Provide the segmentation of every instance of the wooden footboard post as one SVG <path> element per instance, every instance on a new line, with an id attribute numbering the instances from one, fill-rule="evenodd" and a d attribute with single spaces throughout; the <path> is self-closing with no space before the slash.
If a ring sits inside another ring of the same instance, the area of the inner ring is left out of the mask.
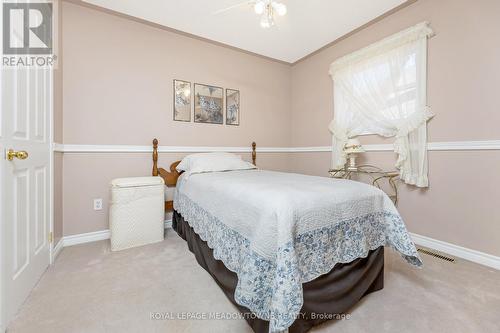
<path id="1" fill-rule="evenodd" d="M 252 162 L 256 167 L 256 142 L 252 142 Z"/>
<path id="2" fill-rule="evenodd" d="M 153 141 L 153 164 L 152 175 L 154 176 L 158 176 L 159 172 L 158 171 L 158 163 L 157 165 L 158 159 L 158 140 L 155 138 Z"/>

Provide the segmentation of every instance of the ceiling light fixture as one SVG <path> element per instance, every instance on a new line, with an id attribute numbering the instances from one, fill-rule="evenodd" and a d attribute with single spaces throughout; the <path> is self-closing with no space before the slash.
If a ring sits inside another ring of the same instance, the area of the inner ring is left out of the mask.
<path id="1" fill-rule="evenodd" d="M 276 13 L 280 16 L 284 16 L 287 12 L 287 8 L 285 4 L 279 2 L 274 0 L 257 0 L 254 5 L 254 10 L 257 15 L 262 15 L 260 23 L 261 27 L 268 28 L 275 25 L 274 14 Z"/>

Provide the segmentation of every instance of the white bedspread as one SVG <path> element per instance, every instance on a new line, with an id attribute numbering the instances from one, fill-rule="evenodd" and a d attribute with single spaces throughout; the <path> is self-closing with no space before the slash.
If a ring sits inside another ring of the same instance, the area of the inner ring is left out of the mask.
<path id="1" fill-rule="evenodd" d="M 366 257 L 369 251 L 384 245 L 389 246 L 400 252 L 407 261 L 421 267 L 421 261 L 401 219 L 392 202 L 384 192 L 372 186 L 352 181 L 259 170 L 219 172 L 190 175 L 188 179 L 180 176 L 174 196 L 174 207 L 214 252 L 214 257 L 223 261 L 226 267 L 238 275 L 238 283 L 235 293 L 235 302 L 252 310 L 259 318 L 270 321 L 270 332 L 284 331 L 293 323 L 303 304 L 302 284 L 329 272 L 338 263 L 347 263 L 361 257 Z"/>

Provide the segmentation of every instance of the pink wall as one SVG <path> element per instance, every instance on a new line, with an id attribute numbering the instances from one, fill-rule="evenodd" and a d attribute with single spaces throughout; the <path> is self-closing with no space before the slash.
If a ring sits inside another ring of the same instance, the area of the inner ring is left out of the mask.
<path id="1" fill-rule="evenodd" d="M 333 117 L 333 84 L 328 72 L 330 64 L 336 59 L 422 21 L 428 21 L 436 34 L 429 42 L 428 53 L 428 102 L 436 116 L 429 124 L 429 141 L 488 140 L 499 138 L 498 125 L 500 117 L 496 95 L 500 84 L 500 68 L 497 64 L 500 53 L 500 43 L 493 42 L 500 38 L 500 2 L 495 0 L 482 0 L 474 2 L 467 0 L 420 0 L 293 66 L 292 71 L 292 146 L 302 146 L 327 145 L 332 142 L 327 126 Z M 367 138 L 366 143 L 379 142 L 379 139 Z"/>
<path id="2" fill-rule="evenodd" d="M 53 113 L 54 123 L 53 121 L 54 142 L 62 142 L 63 134 L 63 83 L 62 79 L 63 65 L 62 48 L 61 50 L 62 40 L 62 10 L 57 10 L 56 24 L 57 30 L 56 37 L 56 53 L 58 57 L 58 64 L 54 71 L 53 108 L 54 115 Z M 62 177 L 63 157 L 61 153 L 54 153 L 54 160 L 54 227 L 53 232 L 54 240 L 54 244 L 57 244 L 63 235 L 63 201 L 62 194 L 63 186 Z M 57 0 L 57 8 L 60 9 L 61 1 Z"/>
<path id="3" fill-rule="evenodd" d="M 500 140 L 498 102 L 498 89 L 500 85 L 500 66 L 496 65 L 500 57 L 500 43 L 494 42 L 500 40 L 500 1 L 484 0 L 473 2 L 466 0 L 420 0 L 293 66 L 292 71 L 292 146 L 325 146 L 331 144 L 331 137 L 327 127 L 333 116 L 333 85 L 328 73 L 329 64 L 337 58 L 422 21 L 428 21 L 437 35 L 429 40 L 428 57 L 428 103 L 436 115 L 429 123 L 429 141 Z M 429 152 L 430 187 L 424 190 L 402 185 L 399 208 L 410 230 L 425 236 L 493 254 L 500 255 L 500 216 L 494 207 L 500 195 L 499 181 L 500 155 L 498 151 L 460 151 L 456 152 Z M 330 163 L 330 153 L 295 154 L 291 160 L 292 171 L 325 175 Z M 365 153 L 365 162 L 392 169 L 395 161 L 395 154 L 383 152 Z M 377 137 L 361 137 L 362 143 L 379 143 L 385 141 Z"/>
<path id="4" fill-rule="evenodd" d="M 120 153 L 106 154 L 72 154 L 64 153 L 64 235 L 70 235 L 98 231 L 108 229 L 109 185 L 110 181 L 115 178 L 126 177 L 147 176 L 151 175 L 151 169 L 152 165 L 151 154 L 142 153 L 124 154 Z M 258 164 L 260 168 L 286 171 L 288 166 L 286 154 L 258 154 Z M 185 154 L 162 153 L 159 159 L 159 166 L 167 166 L 174 161 L 181 159 Z M 93 198 L 104 198 L 103 211 L 93 211 Z M 250 160 L 250 154 L 242 154 L 246 160 Z"/>
<path id="5" fill-rule="evenodd" d="M 291 67 L 284 64 L 184 36 L 96 10 L 65 2 L 63 8 L 64 99 L 63 144 L 97 144 L 150 145 L 153 138 L 158 137 L 161 145 L 200 146 L 249 146 L 253 140 L 260 146 L 289 146 Z M 64 236 L 108 229 L 107 204 L 110 181 L 116 177 L 150 175 L 152 162 L 150 154 L 63 154 L 63 206 Z M 172 82 L 173 78 L 240 90 L 241 98 L 240 126 L 232 126 L 177 122 L 173 121 Z M 286 154 L 259 156 L 259 165 L 270 169 L 285 170 L 289 158 Z M 163 167 L 184 156 L 177 154 L 161 154 Z M 93 211 L 93 198 L 104 198 L 104 210 Z"/>
<path id="6" fill-rule="evenodd" d="M 157 137 L 163 145 L 177 145 L 236 146 L 249 145 L 253 140 L 262 145 L 289 145 L 290 86 L 290 66 L 177 34 L 77 5 L 64 3 L 63 44 L 65 61 L 64 70 L 64 144 L 150 144 L 153 137 Z M 173 122 L 172 100 L 173 78 L 241 90 L 241 126 L 236 126 Z"/>
<path id="7" fill-rule="evenodd" d="M 500 116 L 495 95 L 500 83 L 500 66 L 495 65 L 500 56 L 500 44 L 493 42 L 500 39 L 499 1 L 483 0 L 473 3 L 467 0 L 420 0 L 292 66 L 198 40 L 74 4 L 63 3 L 64 96 L 63 129 L 62 139 L 64 144 L 115 144 L 148 145 L 153 137 L 158 137 L 163 145 L 224 146 L 247 146 L 253 139 L 261 146 L 329 146 L 332 140 L 327 127 L 333 116 L 332 83 L 327 68 L 335 59 L 421 21 L 429 21 L 437 35 L 429 41 L 428 102 L 436 116 L 429 124 L 429 141 L 498 140 Z M 498 151 L 429 152 L 431 187 L 423 190 L 401 184 L 399 208 L 410 230 L 422 235 L 500 256 L 500 220 L 494 208 L 500 193 L 498 173 L 500 158 Z M 65 153 L 61 162 L 64 236 L 107 229 L 107 203 L 110 179 L 118 177 L 148 175 L 151 167 L 150 154 L 75 154 Z M 240 127 L 172 122 L 172 82 L 175 78 L 241 90 L 242 110 Z M 293 153 L 289 154 L 258 154 L 259 165 L 264 168 L 327 176 L 330 160 L 330 153 Z M 391 152 L 364 153 L 365 162 L 392 169 L 395 159 Z M 161 166 L 167 166 L 184 154 L 161 154 Z M 96 212 L 92 208 L 93 198 L 105 198 L 104 210 Z M 362 137 L 362 143 L 392 142 L 375 137 Z"/>

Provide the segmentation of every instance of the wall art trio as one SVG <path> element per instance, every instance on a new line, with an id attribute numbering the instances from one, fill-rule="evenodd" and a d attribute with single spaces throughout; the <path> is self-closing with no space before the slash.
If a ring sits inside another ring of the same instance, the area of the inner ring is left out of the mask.
<path id="1" fill-rule="evenodd" d="M 194 83 L 194 122 L 199 123 L 224 124 L 224 117 L 226 125 L 234 125 L 238 126 L 240 121 L 240 94 L 239 90 L 229 89 L 225 89 L 225 97 L 224 94 L 224 89 L 220 87 L 209 85 Z M 191 83 L 183 80 L 174 80 L 173 86 L 174 90 L 174 121 L 191 122 L 191 105 L 192 97 Z"/>

